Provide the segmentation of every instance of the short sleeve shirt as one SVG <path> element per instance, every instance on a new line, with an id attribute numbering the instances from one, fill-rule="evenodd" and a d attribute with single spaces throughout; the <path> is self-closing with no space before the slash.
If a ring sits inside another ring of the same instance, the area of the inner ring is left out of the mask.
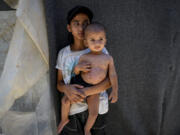
<path id="1" fill-rule="evenodd" d="M 71 51 L 70 45 L 67 46 L 59 51 L 57 60 L 56 69 L 58 69 L 62 71 L 63 79 L 65 84 L 69 84 L 71 79 L 73 69 L 76 64 L 77 64 L 80 57 L 80 56 L 89 52 L 91 51 L 88 48 L 84 50 L 80 51 Z M 100 93 L 99 111 L 99 114 L 103 114 L 107 112 L 108 110 L 108 96 L 106 91 Z M 84 111 L 88 109 L 88 107 L 87 103 L 82 102 L 78 102 L 71 105 L 69 115 L 73 115 Z M 105 47 L 103 50 L 103 53 L 108 54 L 108 53 Z"/>

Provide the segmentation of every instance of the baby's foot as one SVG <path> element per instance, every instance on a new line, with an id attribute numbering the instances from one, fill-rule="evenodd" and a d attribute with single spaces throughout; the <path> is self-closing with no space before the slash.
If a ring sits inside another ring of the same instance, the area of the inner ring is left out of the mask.
<path id="1" fill-rule="evenodd" d="M 85 131 L 85 135 L 91 135 L 91 132 L 89 131 Z"/>
<path id="2" fill-rule="evenodd" d="M 58 129 L 57 130 L 58 134 L 60 134 L 65 125 L 69 122 L 69 119 L 66 120 L 63 121 L 62 120 L 58 126 Z"/>

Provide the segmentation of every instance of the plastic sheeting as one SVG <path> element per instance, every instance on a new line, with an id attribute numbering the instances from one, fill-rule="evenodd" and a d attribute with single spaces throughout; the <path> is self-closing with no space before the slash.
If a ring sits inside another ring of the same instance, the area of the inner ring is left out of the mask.
<path id="1" fill-rule="evenodd" d="M 17 19 L 9 49 L 4 66 L 4 69 L 1 75 L 0 82 L 0 127 L 2 128 L 2 132 L 6 135 L 22 135 L 26 134 L 33 135 L 52 135 L 55 130 L 55 120 L 54 109 L 52 103 L 49 84 L 49 59 L 47 36 L 43 5 L 42 0 L 20 0 L 18 6 L 16 14 L 17 15 Z M 30 104 L 34 104 L 34 107 L 30 106 Z M 38 87 L 41 90 L 37 90 Z M 36 94 L 35 99 L 34 95 Z M 23 106 L 20 105 L 23 104 Z"/>

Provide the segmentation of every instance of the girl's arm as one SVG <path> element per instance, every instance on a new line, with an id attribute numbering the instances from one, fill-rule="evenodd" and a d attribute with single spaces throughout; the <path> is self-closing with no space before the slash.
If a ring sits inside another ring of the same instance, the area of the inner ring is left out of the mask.
<path id="1" fill-rule="evenodd" d="M 101 82 L 100 83 L 90 87 L 82 88 L 81 90 L 86 94 L 84 95 L 88 96 L 92 95 L 97 94 L 106 90 L 111 87 L 111 83 L 110 82 L 109 77 L 105 77 L 107 78 Z"/>
<path id="2" fill-rule="evenodd" d="M 63 80 L 62 71 L 60 70 L 58 70 L 57 83 L 57 87 L 58 91 L 59 91 L 65 94 L 72 103 L 79 102 L 83 101 L 85 97 L 85 95 L 82 90 L 79 89 L 84 87 L 83 86 L 76 84 L 68 85 L 64 84 Z"/>

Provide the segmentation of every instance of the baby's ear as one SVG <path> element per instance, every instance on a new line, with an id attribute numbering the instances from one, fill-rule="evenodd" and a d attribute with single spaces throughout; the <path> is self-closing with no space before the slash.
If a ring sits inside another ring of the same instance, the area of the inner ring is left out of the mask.
<path id="1" fill-rule="evenodd" d="M 71 29 L 70 25 L 68 24 L 67 23 L 67 28 L 68 32 L 72 32 Z"/>

